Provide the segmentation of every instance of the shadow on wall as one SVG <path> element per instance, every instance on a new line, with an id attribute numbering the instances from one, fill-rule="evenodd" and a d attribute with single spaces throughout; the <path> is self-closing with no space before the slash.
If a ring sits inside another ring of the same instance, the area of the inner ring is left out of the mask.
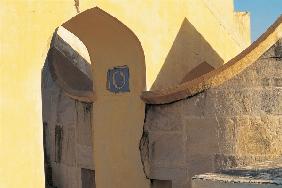
<path id="1" fill-rule="evenodd" d="M 179 31 L 167 56 L 165 62 L 162 67 L 155 81 L 152 86 L 151 90 L 155 90 L 169 87 L 177 85 L 181 83 L 186 76 L 191 70 L 195 68 L 202 63 L 206 62 L 213 67 L 216 68 L 222 65 L 224 62 L 222 58 L 216 52 L 204 38 L 188 20 L 186 17 L 183 21 Z"/>

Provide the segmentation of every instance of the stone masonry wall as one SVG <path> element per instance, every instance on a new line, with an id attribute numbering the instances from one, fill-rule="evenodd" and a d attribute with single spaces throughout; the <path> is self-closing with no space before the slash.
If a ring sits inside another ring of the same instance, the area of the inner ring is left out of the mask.
<path id="1" fill-rule="evenodd" d="M 92 104 L 80 102 L 69 97 L 62 91 L 53 79 L 50 72 L 48 59 L 47 57 L 42 73 L 42 98 L 44 141 L 44 152 L 45 180 L 46 188 L 92 188 L 95 186 L 94 167 L 92 153 L 92 132 L 91 128 L 92 114 Z M 67 57 L 73 60 L 72 62 L 86 75 L 91 76 L 91 68 L 76 52 L 55 34 L 54 35 L 51 47 L 55 47 Z"/>
<path id="2" fill-rule="evenodd" d="M 275 158 L 282 155 L 282 49 L 281 40 L 254 63 L 238 75 L 215 88 L 209 89 L 192 97 L 174 103 L 162 105 L 148 105 L 147 108 L 143 137 L 140 145 L 143 162 L 147 176 L 152 179 L 172 180 L 172 188 L 190 187 L 190 180 L 193 175 L 214 171 L 224 168 L 247 165 L 256 162 Z"/>

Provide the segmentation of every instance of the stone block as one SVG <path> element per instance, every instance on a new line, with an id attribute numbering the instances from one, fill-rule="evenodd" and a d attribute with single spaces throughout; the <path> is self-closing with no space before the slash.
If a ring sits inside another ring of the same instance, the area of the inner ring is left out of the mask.
<path id="1" fill-rule="evenodd" d="M 282 114 L 282 89 L 276 88 L 274 89 L 265 89 L 261 91 L 261 110 L 266 113 L 269 114 Z"/>
<path id="2" fill-rule="evenodd" d="M 244 123 L 236 122 L 237 132 L 236 130 L 237 138 L 237 144 L 236 153 L 239 155 L 273 155 L 277 154 L 277 155 L 281 154 L 281 148 L 277 145 L 281 144 L 281 128 L 279 128 L 279 118 L 275 116 L 261 116 L 256 117 L 249 117 L 249 124 Z"/>
<path id="3" fill-rule="evenodd" d="M 274 87 L 282 87 L 282 78 L 274 78 Z M 281 64 L 281 66 L 282 66 L 282 65 Z"/>
<path id="4" fill-rule="evenodd" d="M 61 162 L 62 156 L 63 141 L 64 129 L 61 127 L 63 126 L 57 125 L 55 129 L 55 135 L 54 133 L 55 139 L 55 153 L 54 151 L 55 155 L 55 161 L 59 163 Z"/>
<path id="5" fill-rule="evenodd" d="M 49 139 L 50 137 L 49 143 L 50 141 L 50 161 L 55 162 L 56 160 L 56 145 L 55 134 L 55 130 L 51 130 L 50 132 L 50 136 Z"/>
<path id="6" fill-rule="evenodd" d="M 152 181 L 151 179 L 151 188 L 172 188 L 172 181 L 170 180 L 157 180 L 153 179 Z"/>
<path id="7" fill-rule="evenodd" d="M 47 90 L 49 89 L 42 89 L 42 108 L 43 106 L 42 113 L 42 118 L 44 122 L 46 122 L 50 120 L 51 110 L 51 98 L 50 94 L 51 92 Z"/>
<path id="8" fill-rule="evenodd" d="M 183 103 L 183 112 L 182 112 L 185 117 L 189 116 L 194 117 L 210 116 L 214 116 L 215 112 L 216 92 L 216 90 L 212 89 L 208 89 L 210 90 L 205 91 L 185 100 L 181 101 L 179 101 Z"/>
<path id="9" fill-rule="evenodd" d="M 254 64 L 249 67 L 248 67 L 240 73 L 238 77 L 240 78 L 241 76 L 242 80 L 241 78 L 238 83 L 235 85 L 232 86 L 235 88 L 254 88 L 259 86 L 260 84 L 258 77 L 260 77 L 259 76 L 255 68 L 256 68 L 256 64 Z"/>
<path id="10" fill-rule="evenodd" d="M 282 126 L 279 122 L 279 116 L 270 116 L 266 115 L 268 116 L 262 116 L 261 119 L 262 123 L 266 128 L 268 130 L 267 133 L 269 134 L 268 137 L 270 139 L 271 145 L 269 152 L 268 150 L 268 155 L 281 155 L 282 153 L 281 142 L 282 144 Z"/>
<path id="11" fill-rule="evenodd" d="M 187 171 L 186 167 L 161 167 L 152 165 L 151 167 L 150 178 L 151 179 L 167 180 L 178 181 L 183 181 L 187 179 Z"/>
<path id="12" fill-rule="evenodd" d="M 261 58 L 251 65 L 242 71 L 242 72 L 228 80 L 219 86 L 219 89 L 228 89 L 226 90 L 233 89 L 246 89 L 271 86 L 273 77 L 280 77 L 282 72 L 281 63 L 278 63 L 280 60 L 273 58 Z"/>
<path id="13" fill-rule="evenodd" d="M 281 77 L 282 73 L 282 65 L 281 67 L 282 62 L 282 58 L 278 59 L 275 59 L 277 60 L 271 62 L 272 64 L 273 69 L 273 73 L 271 73 L 275 76 L 273 77 L 279 77 L 277 78 Z"/>
<path id="14" fill-rule="evenodd" d="M 81 145 L 77 144 L 77 165 L 82 168 L 93 170 L 94 170 L 94 166 L 93 162 L 94 158 L 93 155 L 93 151 L 92 147 L 88 146 Z"/>
<path id="15" fill-rule="evenodd" d="M 154 133 L 150 132 L 149 135 L 149 157 L 150 163 L 156 165 L 161 166 L 172 167 L 176 167 L 183 166 L 185 163 L 184 143 L 184 139 L 182 134 L 176 133 Z"/>
<path id="16" fill-rule="evenodd" d="M 257 71 L 256 70 L 256 64 L 252 64 L 241 72 L 230 79 L 226 81 L 219 86 L 217 87 L 220 89 L 224 89 L 228 90 L 238 88 L 244 89 L 247 88 L 254 88 L 259 86 L 260 85 L 260 81 L 258 78 L 259 76 Z"/>
<path id="17" fill-rule="evenodd" d="M 229 154 L 233 154 L 235 153 L 236 141 L 236 129 L 235 118 L 227 117 L 217 117 L 218 125 L 219 125 L 217 129 L 218 143 L 219 151 L 220 153 Z"/>
<path id="18" fill-rule="evenodd" d="M 75 139 L 76 141 L 75 129 L 73 128 L 65 128 L 64 126 L 63 131 L 62 149 L 62 152 L 61 163 L 66 164 L 70 166 L 75 166 L 76 164 L 76 146 Z"/>
<path id="19" fill-rule="evenodd" d="M 45 97 L 42 97 L 42 107 L 43 107 L 42 111 L 43 117 L 43 121 L 48 122 L 48 127 L 49 127 L 51 131 L 55 131 L 55 127 L 57 123 L 58 119 L 58 102 L 62 91 L 60 91 L 57 87 L 57 90 L 53 91 L 47 90 L 49 91 L 42 91 L 45 93 Z M 42 95 L 44 95 L 43 93 Z"/>
<path id="20" fill-rule="evenodd" d="M 145 173 L 146 177 L 149 177 L 150 172 L 150 168 L 149 151 L 149 134 L 147 130 L 144 130 L 142 136 L 141 140 L 140 141 L 139 147 L 140 151 L 141 159 L 143 165 L 143 169 Z"/>
<path id="21" fill-rule="evenodd" d="M 276 60 L 272 58 L 267 58 L 265 59 L 260 59 L 255 63 L 252 65 L 257 73 L 257 79 L 265 78 L 270 77 L 272 76 L 275 71 L 273 66 L 273 62 L 277 61 Z"/>
<path id="22" fill-rule="evenodd" d="M 182 124 L 181 120 L 182 112 L 182 104 L 181 102 L 177 102 L 172 104 L 166 105 L 156 105 L 150 106 L 150 107 L 146 114 L 146 120 L 145 125 L 146 129 L 150 130 L 151 131 L 181 131 L 183 127 Z"/>
<path id="23" fill-rule="evenodd" d="M 221 114 L 223 116 L 232 116 L 234 115 L 243 113 L 242 104 L 240 100 L 241 100 L 241 95 L 240 97 L 241 91 L 237 91 L 233 89 L 234 90 L 222 90 L 218 91 L 217 95 L 216 112 L 217 114 Z"/>
<path id="24" fill-rule="evenodd" d="M 236 156 L 235 155 L 221 154 L 216 154 L 214 158 L 214 170 L 219 170 L 229 168 L 237 167 L 238 165 L 238 161 Z"/>
<path id="25" fill-rule="evenodd" d="M 275 44 L 274 51 L 274 56 L 277 58 L 282 58 L 282 41 L 280 40 Z"/>
<path id="26" fill-rule="evenodd" d="M 51 149 L 52 145 L 51 140 L 52 139 L 51 135 L 51 131 L 49 127 L 48 128 L 48 124 L 47 122 L 43 122 L 43 140 L 44 154 L 45 162 L 46 160 L 50 161 L 51 157 Z"/>
<path id="27" fill-rule="evenodd" d="M 187 163 L 187 168 L 189 177 L 191 177 L 197 174 L 203 173 L 205 172 L 209 172 L 214 170 L 214 153 L 210 154 L 190 154 Z"/>
<path id="28" fill-rule="evenodd" d="M 222 116 L 230 116 L 245 115 L 249 114 L 253 115 L 256 114 L 260 114 L 260 98 L 259 91 L 256 89 L 234 89 L 232 90 L 219 90 L 217 93 L 216 113 L 221 115 Z"/>
<path id="29" fill-rule="evenodd" d="M 186 180 L 182 180 L 184 181 L 173 181 L 172 184 L 172 188 L 190 188 L 191 186 L 190 185 L 190 181 Z"/>
<path id="30" fill-rule="evenodd" d="M 214 118 L 208 118 L 202 117 L 204 118 L 187 118 L 184 120 L 186 129 L 186 137 L 187 135 L 186 146 L 187 160 L 189 160 L 190 156 L 190 155 L 201 154 L 207 154 L 214 153 L 218 152 L 219 148 L 218 147 L 218 130 L 219 126 L 217 120 Z"/>
<path id="31" fill-rule="evenodd" d="M 204 116 L 204 112 L 205 104 L 204 102 L 205 98 L 205 94 L 203 93 L 201 93 L 193 97 L 187 99 L 183 101 L 183 111 L 184 117 L 189 116 L 193 117 L 194 116 L 199 117 Z"/>
<path id="32" fill-rule="evenodd" d="M 193 176 L 201 173 L 213 171 L 215 169 L 213 168 L 214 162 L 214 156 L 212 155 L 202 155 L 198 154 L 196 155 L 190 155 L 190 158 L 188 162 L 187 163 L 187 176 L 186 180 L 188 181 L 187 183 L 189 188 L 191 187 L 191 180 Z"/>
<path id="33" fill-rule="evenodd" d="M 42 108 L 43 106 L 42 113 L 42 117 L 43 121 L 46 121 L 50 122 L 50 120 L 56 113 L 56 111 L 53 111 L 57 109 L 56 100 L 58 97 L 59 92 L 60 94 L 60 90 L 56 85 L 51 76 L 48 68 L 45 68 L 43 72 L 42 73 Z"/>
<path id="34" fill-rule="evenodd" d="M 215 157 L 215 162 L 214 166 L 216 171 L 222 170 L 225 169 L 238 167 L 243 166 L 248 166 L 248 165 L 261 163 L 261 162 L 277 158 L 279 156 L 269 155 L 236 155 L 238 154 L 233 155 L 221 154 L 216 154 Z"/>
<path id="35" fill-rule="evenodd" d="M 60 100 L 59 100 L 57 105 L 58 105 L 57 113 L 58 123 L 62 124 L 63 126 L 72 127 L 76 124 L 76 115 L 77 117 L 76 110 L 76 101 L 65 95 L 67 94 L 63 93 L 62 94 Z"/>
<path id="36" fill-rule="evenodd" d="M 281 57 L 280 59 L 276 58 L 266 58 L 268 59 L 264 59 L 257 61 L 256 66 L 256 70 L 258 73 L 258 77 L 256 78 L 260 79 L 266 77 L 273 78 L 277 77 L 281 77 L 282 70 L 281 63 Z"/>
<path id="37" fill-rule="evenodd" d="M 93 145 L 92 140 L 92 122 L 91 124 L 92 118 L 92 104 L 84 103 L 77 102 L 76 106 L 77 120 L 76 126 L 77 134 L 77 143 L 81 145 L 90 146 L 92 146 Z"/>
<path id="38" fill-rule="evenodd" d="M 55 187 L 62 188 L 81 188 L 80 181 L 80 169 L 75 167 L 70 167 L 66 165 L 57 163 L 52 163 L 53 175 L 53 182 Z"/>
<path id="39" fill-rule="evenodd" d="M 263 87 L 267 87 L 271 86 L 271 79 L 269 78 L 262 78 L 261 80 L 261 84 Z"/>
<path id="40" fill-rule="evenodd" d="M 267 58 L 275 57 L 275 47 L 278 45 L 275 44 L 272 46 L 265 52 L 264 53 L 260 58 L 261 59 L 269 59 Z"/>
<path id="41" fill-rule="evenodd" d="M 236 132 L 237 136 L 236 153 L 240 155 L 253 154 L 253 155 L 258 154 L 259 151 L 267 148 L 268 139 L 262 140 L 262 135 L 264 131 L 265 134 L 265 127 L 263 127 L 261 121 L 260 117 L 250 117 L 250 123 L 248 124 L 241 124 L 240 122 L 236 122 L 237 130 Z"/>
<path id="42" fill-rule="evenodd" d="M 204 116 L 207 117 L 213 117 L 215 116 L 216 106 L 216 100 L 217 92 L 218 90 L 214 88 L 212 88 L 207 90 L 203 93 L 205 93 L 204 108 Z"/>

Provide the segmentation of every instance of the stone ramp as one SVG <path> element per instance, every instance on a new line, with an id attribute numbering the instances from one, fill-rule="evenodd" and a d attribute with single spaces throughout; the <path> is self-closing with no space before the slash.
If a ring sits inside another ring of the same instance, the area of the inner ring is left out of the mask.
<path id="1" fill-rule="evenodd" d="M 268 161 L 251 166 L 248 166 L 241 168 L 228 169 L 220 171 L 216 173 L 208 173 L 194 176 L 192 179 L 192 188 L 239 188 L 275 188 L 282 187 L 282 158 L 275 161 Z"/>

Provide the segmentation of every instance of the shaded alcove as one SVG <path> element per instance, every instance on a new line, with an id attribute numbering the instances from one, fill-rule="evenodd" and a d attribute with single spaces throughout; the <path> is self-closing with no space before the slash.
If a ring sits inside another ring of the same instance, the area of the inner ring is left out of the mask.
<path id="1" fill-rule="evenodd" d="M 80 39 L 74 37 L 66 37 L 66 35 L 71 36 L 72 34 L 63 27 L 59 27 L 54 33 L 52 39 L 42 72 L 42 106 L 43 128 L 44 154 L 45 178 L 45 188 L 63 187 L 84 188 L 95 188 L 94 166 L 92 158 L 92 131 L 91 127 L 92 115 L 92 103 L 87 99 L 91 98 L 93 87 L 90 61 L 86 58 L 81 51 L 86 50 L 73 42 Z"/>

